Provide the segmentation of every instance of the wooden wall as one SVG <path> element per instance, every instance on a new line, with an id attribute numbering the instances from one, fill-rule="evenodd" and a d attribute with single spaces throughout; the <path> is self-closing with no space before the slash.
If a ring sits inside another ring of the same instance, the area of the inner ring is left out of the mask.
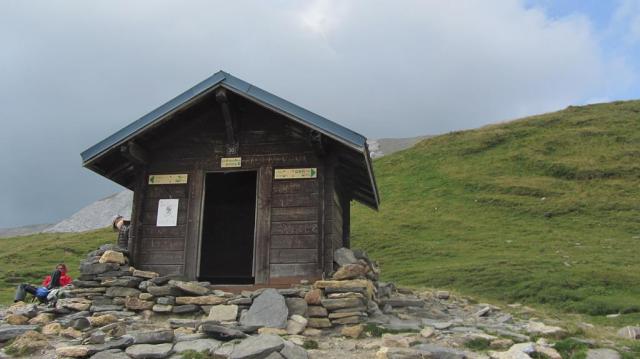
<path id="1" fill-rule="evenodd" d="M 141 179 L 134 206 L 136 239 L 133 248 L 136 267 L 157 271 L 163 274 L 181 274 L 193 279 L 197 278 L 200 241 L 200 221 L 205 173 L 215 171 L 252 170 L 258 173 L 257 215 L 256 222 L 256 283 L 268 283 L 274 278 L 319 277 L 328 262 L 332 262 L 332 251 L 327 253 L 327 247 L 334 247 L 321 240 L 326 230 L 334 236 L 342 232 L 340 221 L 325 217 L 325 207 L 333 208 L 333 190 L 325 192 L 324 173 L 333 174 L 331 166 L 325 169 L 325 158 L 317 152 L 306 137 L 307 129 L 257 105 L 234 99 L 234 115 L 237 122 L 236 135 L 240 144 L 238 156 L 242 157 L 242 167 L 238 169 L 220 169 L 220 158 L 226 157 L 224 123 L 214 99 L 211 103 L 184 113 L 136 141 L 150 153 L 150 160 Z M 180 198 L 178 227 L 155 227 L 158 204 L 160 198 Z M 317 179 L 291 180 L 276 180 L 272 177 L 276 168 L 317 167 L 319 173 Z M 186 185 L 146 185 L 147 174 L 185 173 L 190 177 Z M 332 220 L 330 228 L 325 225 L 326 219 Z"/>

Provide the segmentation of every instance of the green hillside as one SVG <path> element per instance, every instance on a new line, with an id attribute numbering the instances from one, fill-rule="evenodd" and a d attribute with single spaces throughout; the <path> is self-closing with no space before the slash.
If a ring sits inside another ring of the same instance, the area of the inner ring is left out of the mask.
<path id="1" fill-rule="evenodd" d="M 372 257 L 381 261 L 383 278 L 407 285 L 449 288 L 484 298 L 512 302 L 544 304 L 557 309 L 594 315 L 622 312 L 631 314 L 640 310 L 640 164 L 640 100 L 569 108 L 565 110 L 474 130 L 455 132 L 425 140 L 412 148 L 377 160 L 374 165 L 382 200 L 379 213 L 354 204 L 352 224 L 353 246 L 366 249 Z M 640 319 L 637 313 L 626 316 L 629 321 Z"/>
<path id="2" fill-rule="evenodd" d="M 57 263 L 62 262 L 67 264 L 72 278 L 76 278 L 79 273 L 79 262 L 87 253 L 103 244 L 116 242 L 116 235 L 110 230 L 104 229 L 102 230 L 73 234 L 39 234 L 21 237 L 0 238 L 0 304 L 6 304 L 12 301 L 16 286 L 21 283 L 40 284 L 44 276 L 48 275 L 55 267 Z"/>

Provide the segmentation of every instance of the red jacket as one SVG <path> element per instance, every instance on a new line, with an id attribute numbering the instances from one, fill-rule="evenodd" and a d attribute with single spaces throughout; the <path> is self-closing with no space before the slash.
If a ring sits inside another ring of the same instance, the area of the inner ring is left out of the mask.
<path id="1" fill-rule="evenodd" d="M 60 283 L 61 287 L 63 287 L 71 283 L 73 278 L 69 277 L 66 273 L 62 273 L 60 277 Z M 42 283 L 42 286 L 47 287 L 51 281 L 51 276 L 49 275 L 47 276 L 46 276 Z"/>

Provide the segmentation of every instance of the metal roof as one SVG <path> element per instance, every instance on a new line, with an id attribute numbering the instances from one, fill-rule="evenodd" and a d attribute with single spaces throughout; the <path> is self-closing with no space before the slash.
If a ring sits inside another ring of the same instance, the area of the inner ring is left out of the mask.
<path id="1" fill-rule="evenodd" d="M 148 129 L 190 102 L 218 87 L 223 87 L 260 104 L 291 119 L 317 131 L 359 152 L 364 156 L 364 160 L 371 185 L 371 191 L 374 196 L 373 200 L 375 204 L 373 207 L 377 208 L 379 199 L 366 141 L 366 137 L 323 117 L 246 82 L 223 71 L 219 71 L 213 75 L 123 128 L 81 153 L 83 166 L 87 166 L 111 149 L 124 143 Z"/>

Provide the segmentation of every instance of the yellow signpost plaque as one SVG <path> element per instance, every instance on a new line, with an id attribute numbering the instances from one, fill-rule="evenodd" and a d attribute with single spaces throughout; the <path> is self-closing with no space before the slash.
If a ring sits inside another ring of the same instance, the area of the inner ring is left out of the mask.
<path id="1" fill-rule="evenodd" d="M 240 168 L 241 166 L 241 157 L 231 157 L 227 158 L 221 158 L 221 168 Z"/>
<path id="2" fill-rule="evenodd" d="M 317 178 L 317 168 L 292 168 L 290 169 L 275 169 L 274 178 L 278 180 L 289 179 L 302 179 Z"/>
<path id="3" fill-rule="evenodd" d="M 166 174 L 164 175 L 149 175 L 148 184 L 151 185 L 157 185 L 178 184 L 186 184 L 188 180 L 188 174 Z"/>

